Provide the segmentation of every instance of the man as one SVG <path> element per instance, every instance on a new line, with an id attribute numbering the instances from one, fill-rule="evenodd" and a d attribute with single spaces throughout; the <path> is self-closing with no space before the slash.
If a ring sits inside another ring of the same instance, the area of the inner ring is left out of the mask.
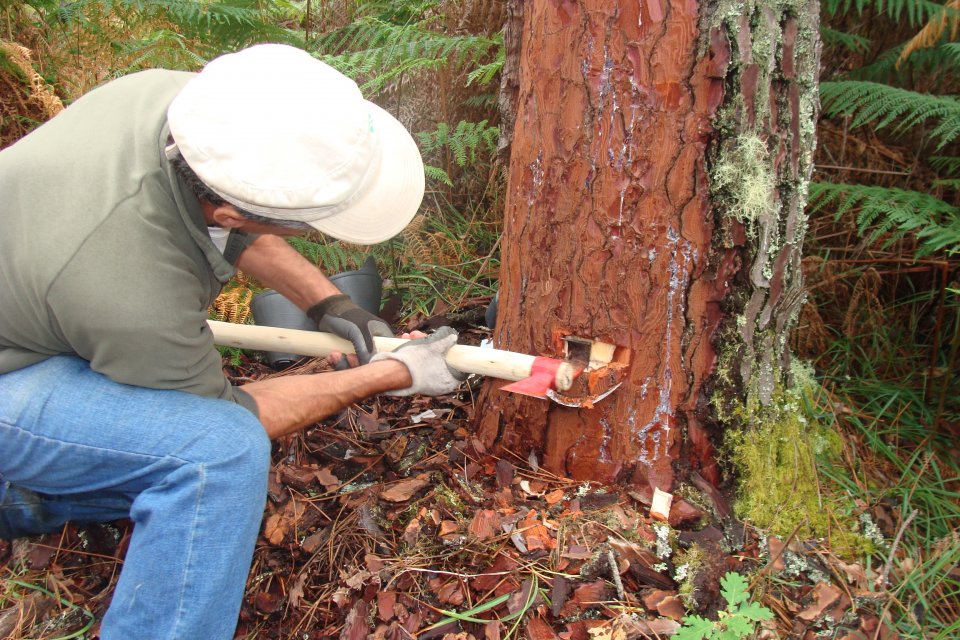
<path id="1" fill-rule="evenodd" d="M 423 168 L 414 140 L 394 118 L 362 98 L 354 82 L 302 51 L 281 45 L 260 45 L 212 60 L 199 74 L 154 70 L 123 77 L 91 92 L 0 155 L 0 515 L 0 538 L 52 531 L 67 521 L 98 521 L 129 517 L 135 524 L 124 567 L 100 633 L 104 640 L 141 638 L 203 640 L 232 637 L 264 504 L 271 439 L 290 433 L 377 392 L 446 394 L 458 385 L 458 373 L 447 368 L 442 356 L 457 338 L 449 328 L 390 354 L 372 354 L 372 336 L 390 332 L 381 320 L 355 306 L 279 236 L 315 229 L 349 242 L 371 244 L 392 237 L 410 222 L 425 190 Z M 362 366 L 323 374 L 284 377 L 233 388 L 226 379 L 206 321 L 208 307 L 237 267 L 288 297 L 320 324 L 354 342 Z"/>

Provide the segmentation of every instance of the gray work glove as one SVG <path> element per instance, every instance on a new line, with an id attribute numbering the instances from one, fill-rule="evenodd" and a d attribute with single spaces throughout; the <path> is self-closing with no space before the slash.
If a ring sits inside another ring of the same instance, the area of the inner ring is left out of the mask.
<path id="1" fill-rule="evenodd" d="M 345 294 L 339 294 L 324 299 L 307 310 L 307 316 L 317 323 L 319 330 L 332 333 L 351 342 L 354 346 L 360 364 L 367 364 L 375 351 L 373 336 L 394 337 L 393 331 L 381 318 L 359 307 Z"/>
<path id="2" fill-rule="evenodd" d="M 377 353 L 370 362 L 387 359 L 397 360 L 403 363 L 409 371 L 412 379 L 412 385 L 405 389 L 390 391 L 390 395 L 403 396 L 417 394 L 436 396 L 453 392 L 466 377 L 466 374 L 450 367 L 446 363 L 444 357 L 446 353 L 457 341 L 457 331 L 445 325 L 426 338 L 412 340 L 402 345 L 394 351 Z"/>

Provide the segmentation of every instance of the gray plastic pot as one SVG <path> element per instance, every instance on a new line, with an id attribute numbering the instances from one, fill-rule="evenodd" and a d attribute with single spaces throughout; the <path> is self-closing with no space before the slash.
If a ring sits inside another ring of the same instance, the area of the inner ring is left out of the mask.
<path id="1" fill-rule="evenodd" d="M 290 329 L 314 331 L 318 330 L 316 325 L 300 308 L 281 294 L 273 290 L 267 290 L 254 296 L 251 301 L 251 310 L 255 324 Z M 379 314 L 382 294 L 382 280 L 377 270 L 375 259 L 370 255 L 359 270 L 339 273 L 328 278 L 357 305 L 374 314 Z M 302 357 L 292 353 L 264 352 L 266 361 L 272 368 L 279 369 L 286 368 L 297 362 Z"/>

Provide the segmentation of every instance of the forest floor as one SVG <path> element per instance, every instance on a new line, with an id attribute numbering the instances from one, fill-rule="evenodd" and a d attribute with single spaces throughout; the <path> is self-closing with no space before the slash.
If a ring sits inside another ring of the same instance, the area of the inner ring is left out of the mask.
<path id="1" fill-rule="evenodd" d="M 376 398 L 275 445 L 268 501 L 236 633 L 239 639 L 401 638 L 618 640 L 672 636 L 692 612 L 708 620 L 732 620 L 724 612 L 731 591 L 744 593 L 774 614 L 758 627 L 757 637 L 867 639 L 897 637 L 877 614 L 884 611 L 884 568 L 844 562 L 820 541 L 770 538 L 733 517 L 728 495 L 700 482 L 699 496 L 675 497 L 667 522 L 651 514 L 651 493 L 579 482 L 549 474 L 527 455 L 496 457 L 470 434 L 474 406 L 469 393 L 454 397 Z M 95 638 L 119 573 L 133 525 L 125 522 L 67 527 L 47 536 L 0 543 L 0 638 Z M 280 374 L 251 359 L 226 369 L 238 381 Z M 705 632 L 723 627 L 688 617 L 686 631 L 699 622 Z M 297 370 L 323 370 L 324 360 L 302 362 Z M 728 571 L 745 575 L 751 582 L 729 583 Z"/>

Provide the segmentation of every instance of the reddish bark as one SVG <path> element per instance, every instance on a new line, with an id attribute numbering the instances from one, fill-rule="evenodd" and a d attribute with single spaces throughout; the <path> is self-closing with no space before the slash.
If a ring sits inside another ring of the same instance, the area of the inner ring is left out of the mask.
<path id="1" fill-rule="evenodd" d="M 478 430 L 483 443 L 526 461 L 532 449 L 549 471 L 577 479 L 645 484 L 670 492 L 677 472 L 719 483 L 713 443 L 717 432 L 716 405 L 730 418 L 738 407 L 769 404 L 789 368 L 785 337 L 803 295 L 799 264 L 806 184 L 811 172 L 818 58 L 816 1 L 791 8 L 764 2 L 742 7 L 744 15 L 730 15 L 710 0 L 645 0 L 635 3 L 612 3 L 595 0 L 512 1 L 509 14 L 523 16 L 523 27 L 507 30 L 507 51 L 519 50 L 519 67 L 512 65 L 505 102 L 515 113 L 506 200 L 496 347 L 562 358 L 565 335 L 616 344 L 615 362 L 626 374 L 620 389 L 592 407 L 577 409 L 485 389 Z M 724 376 L 714 376 L 720 346 L 724 354 Z M 717 166 L 725 167 L 726 180 L 716 179 Z M 765 189 L 757 206 L 756 189 Z"/>
<path id="2" fill-rule="evenodd" d="M 704 273 L 710 251 L 712 228 L 703 159 L 722 74 L 711 72 L 712 59 L 695 60 L 698 12 L 696 2 L 662 3 L 655 0 L 640 3 L 566 2 L 529 2 L 525 11 L 516 122 L 508 187 L 497 343 L 498 347 L 562 357 L 555 336 L 573 335 L 616 343 L 618 360 L 630 365 L 623 387 L 591 409 L 576 410 L 541 401 L 491 394 L 481 425 L 481 437 L 526 458 L 530 448 L 542 450 L 545 467 L 572 477 L 611 481 L 622 479 L 670 488 L 679 441 L 676 434 L 695 410 L 703 381 L 716 358 L 708 336 L 722 291 Z"/>

